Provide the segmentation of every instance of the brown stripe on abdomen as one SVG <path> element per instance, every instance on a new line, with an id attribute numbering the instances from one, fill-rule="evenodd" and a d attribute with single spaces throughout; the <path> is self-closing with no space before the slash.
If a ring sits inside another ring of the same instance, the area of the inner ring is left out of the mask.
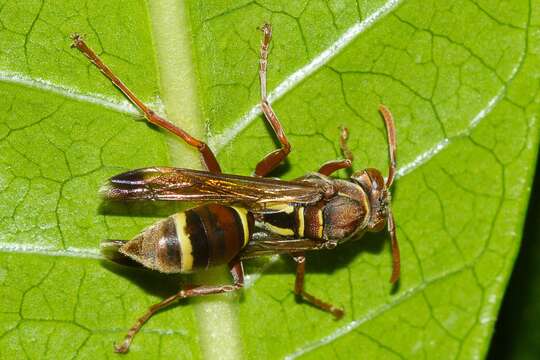
<path id="1" fill-rule="evenodd" d="M 186 232 L 185 230 L 186 238 L 190 240 L 192 245 L 193 265 L 194 268 L 207 268 L 209 260 L 209 253 L 207 237 L 202 220 L 199 214 L 192 210 L 187 210 L 186 213 Z"/>
<path id="2" fill-rule="evenodd" d="M 155 236 L 159 238 L 157 252 L 157 260 L 164 265 L 171 267 L 174 264 L 180 264 L 180 244 L 178 240 L 178 235 L 176 232 L 176 227 L 173 219 L 169 217 L 163 221 L 162 225 L 159 230 L 160 234 Z"/>
<path id="3" fill-rule="evenodd" d="M 118 250 L 122 254 L 127 256 L 146 267 L 168 273 L 187 273 L 200 269 L 205 269 L 211 266 L 228 263 L 235 257 L 251 238 L 254 226 L 253 214 L 241 207 L 226 206 L 215 204 L 207 204 L 177 213 L 145 229 L 132 240 L 122 245 Z"/>
<path id="4" fill-rule="evenodd" d="M 235 257 L 245 244 L 245 236 L 244 229 L 248 230 L 248 239 L 250 238 L 253 230 L 253 215 L 247 211 L 241 212 L 233 207 L 214 204 L 208 204 L 188 210 L 189 214 L 189 221 L 196 232 L 192 233 L 188 226 L 188 236 L 192 245 L 194 260 L 194 269 L 218 265 L 227 263 Z"/>

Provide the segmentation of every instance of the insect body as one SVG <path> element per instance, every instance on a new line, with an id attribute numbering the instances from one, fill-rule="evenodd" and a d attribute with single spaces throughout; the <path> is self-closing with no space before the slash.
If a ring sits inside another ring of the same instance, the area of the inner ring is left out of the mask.
<path id="1" fill-rule="evenodd" d="M 254 228 L 253 214 L 240 207 L 215 204 L 208 204 L 177 213 L 147 228 L 137 236 L 129 242 L 121 241 L 104 242 L 103 246 L 108 247 L 107 252 L 118 251 L 147 268 L 167 273 L 189 273 L 215 266 L 229 263 L 244 247 L 252 237 Z"/>
<path id="2" fill-rule="evenodd" d="M 386 182 L 378 170 L 369 168 L 355 173 L 346 181 L 330 177 L 336 170 L 352 167 L 352 156 L 346 145 L 348 131 L 343 127 L 339 143 L 347 159 L 329 161 L 321 166 L 318 171 L 292 181 L 264 178 L 290 153 L 290 146 L 282 127 L 266 97 L 266 74 L 268 47 L 271 37 L 271 27 L 266 23 L 262 28 L 264 36 L 261 47 L 259 73 L 261 84 L 261 108 L 281 144 L 281 148 L 269 153 L 256 165 L 255 176 L 224 175 L 214 155 L 207 145 L 159 116 L 140 101 L 76 34 L 72 43 L 97 66 L 144 114 L 148 121 L 170 131 L 200 151 L 206 171 L 165 167 L 156 167 L 134 170 L 112 177 L 102 190 L 102 194 L 109 200 L 167 200 L 193 202 L 199 205 L 166 218 L 147 228 L 131 240 L 107 240 L 102 243 L 102 251 L 109 259 L 121 263 L 129 263 L 166 273 L 188 273 L 227 263 L 233 277 L 233 284 L 210 286 L 189 286 L 150 308 L 129 331 L 122 344 L 114 347 L 117 352 L 126 352 L 136 334 L 147 320 L 156 312 L 181 298 L 234 291 L 244 286 L 242 260 L 265 255 L 290 254 L 297 263 L 296 279 L 294 291 L 298 297 L 339 318 L 343 315 L 343 310 L 321 300 L 304 290 L 305 260 L 304 252 L 312 250 L 330 249 L 347 240 L 361 237 L 362 233 L 382 231 L 387 224 L 391 240 L 393 259 L 392 284 L 399 278 L 400 261 L 394 221 L 390 206 L 390 187 L 393 182 L 396 166 L 395 156 L 396 146 L 394 123 L 391 114 L 384 106 L 379 107 L 387 128 L 390 160 L 389 172 Z"/>

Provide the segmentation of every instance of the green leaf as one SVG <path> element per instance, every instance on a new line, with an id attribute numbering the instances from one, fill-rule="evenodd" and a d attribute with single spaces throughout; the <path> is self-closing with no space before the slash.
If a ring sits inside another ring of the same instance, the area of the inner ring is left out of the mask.
<path id="1" fill-rule="evenodd" d="M 540 275 L 540 268 L 538 262 L 540 251 L 540 225 L 538 221 L 540 214 L 540 194 L 538 184 L 540 180 L 540 170 L 538 163 L 533 184 L 520 252 L 515 265 L 501 308 L 499 317 L 496 325 L 492 342 L 489 352 L 489 359 L 510 358 L 534 360 L 540 356 L 540 348 L 538 344 L 539 330 L 536 325 L 540 318 L 540 307 L 538 301 L 540 294 L 536 285 Z"/>
<path id="2" fill-rule="evenodd" d="M 288 179 L 316 170 L 324 161 L 339 158 L 339 125 L 349 126 L 356 171 L 365 167 L 387 168 L 387 147 L 384 128 L 376 109 L 381 102 L 393 111 L 397 127 L 399 176 L 392 195 L 402 254 L 402 279 L 395 290 L 388 283 L 391 267 L 387 235 L 369 235 L 331 251 L 309 254 L 306 290 L 347 310 L 341 322 L 305 304 L 297 304 L 292 293 L 294 265 L 284 257 L 247 263 L 248 283 L 241 296 L 220 297 L 192 305 L 187 301 L 153 317 L 134 341 L 128 358 L 297 358 L 418 358 L 481 358 L 486 352 L 498 310 L 518 248 L 539 140 L 538 122 L 540 51 L 538 2 L 442 1 L 399 0 L 377 1 L 228 2 L 120 1 L 0 2 L 0 299 L 0 358 L 113 358 L 112 347 L 148 306 L 171 294 L 190 279 L 124 269 L 102 262 L 97 251 L 101 239 L 130 237 L 166 213 L 167 209 L 103 204 L 96 192 L 105 178 L 128 169 L 155 165 L 200 166 L 195 152 L 146 124 L 124 98 L 78 51 L 69 48 L 69 34 L 78 31 L 138 96 L 197 137 L 206 134 L 225 171 L 249 175 L 258 160 L 277 146 L 257 108 L 259 93 L 257 66 L 260 32 L 255 29 L 267 20 L 274 28 L 268 76 L 270 97 L 294 148 L 286 163 L 277 173 Z"/>

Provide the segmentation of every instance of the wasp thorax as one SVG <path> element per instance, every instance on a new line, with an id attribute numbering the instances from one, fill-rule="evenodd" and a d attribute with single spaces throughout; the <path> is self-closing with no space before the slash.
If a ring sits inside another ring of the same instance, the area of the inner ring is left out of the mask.
<path id="1" fill-rule="evenodd" d="M 370 207 L 370 218 L 367 227 L 368 231 L 375 232 L 383 230 L 388 216 L 388 210 L 390 193 L 386 187 L 383 176 L 381 174 L 377 169 L 369 168 L 351 175 L 351 179 L 360 185 L 369 197 Z"/>
<path id="2" fill-rule="evenodd" d="M 335 198 L 328 202 L 323 211 L 325 237 L 329 239 L 346 239 L 355 234 L 358 229 L 362 227 L 362 221 L 365 217 L 366 213 L 366 209 L 359 205 L 358 201 L 345 196 L 336 196 Z"/>

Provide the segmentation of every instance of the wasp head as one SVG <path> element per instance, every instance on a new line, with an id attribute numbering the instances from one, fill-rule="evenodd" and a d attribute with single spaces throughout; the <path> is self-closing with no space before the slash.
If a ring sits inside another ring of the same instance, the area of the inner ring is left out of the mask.
<path id="1" fill-rule="evenodd" d="M 384 229 L 389 212 L 390 200 L 390 192 L 384 181 L 383 177 L 378 169 L 369 168 L 351 175 L 351 179 L 358 184 L 359 184 L 369 197 L 370 210 L 370 217 L 367 226 L 368 231 L 373 232 L 378 232 Z"/>

